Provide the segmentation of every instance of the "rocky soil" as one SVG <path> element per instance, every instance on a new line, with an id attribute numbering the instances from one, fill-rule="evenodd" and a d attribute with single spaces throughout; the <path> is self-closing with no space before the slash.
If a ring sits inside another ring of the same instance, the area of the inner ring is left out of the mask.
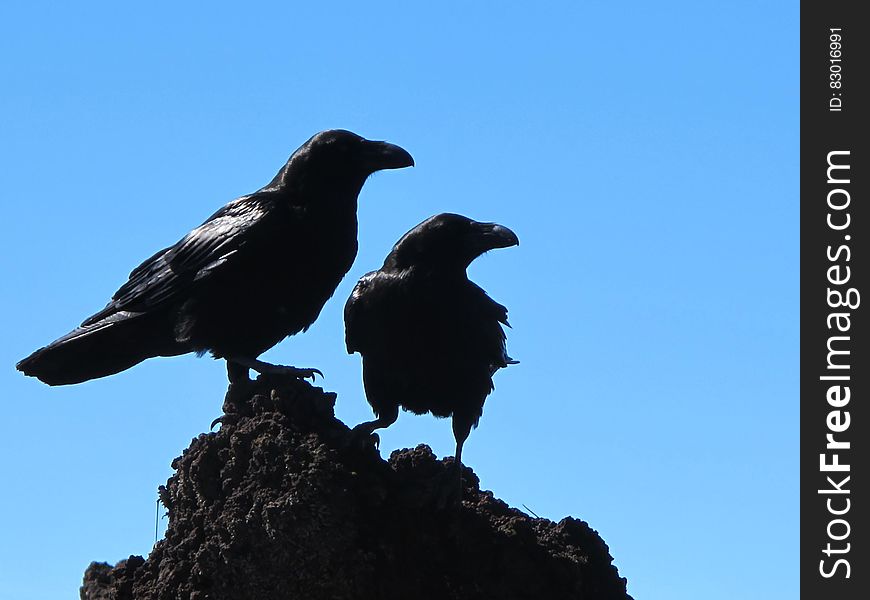
<path id="1" fill-rule="evenodd" d="M 200 435 L 172 465 L 176 472 L 159 492 L 170 518 L 167 533 L 147 558 L 133 555 L 113 566 L 95 561 L 87 568 L 80 594 L 85 600 L 168 599 L 305 599 L 309 600 L 390 599 L 631 599 L 602 538 L 583 521 L 568 517 L 557 523 L 526 515 L 480 489 L 478 478 L 466 467 L 461 507 L 453 459 L 437 459 L 427 446 L 397 451 L 385 462 L 371 443 L 364 443 L 333 415 L 335 395 L 298 380 L 260 378 L 255 382 L 229 389 L 224 406 L 226 415 L 218 432 Z"/>

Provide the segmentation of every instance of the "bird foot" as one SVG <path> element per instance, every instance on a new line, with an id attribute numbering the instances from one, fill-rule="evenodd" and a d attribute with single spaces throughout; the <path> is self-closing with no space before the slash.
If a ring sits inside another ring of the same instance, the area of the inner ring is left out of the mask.
<path id="1" fill-rule="evenodd" d="M 365 422 L 352 428 L 347 446 L 350 447 L 355 447 L 363 450 L 374 446 L 375 449 L 379 449 L 380 438 L 378 434 L 371 430 Z"/>
<path id="2" fill-rule="evenodd" d="M 323 379 L 323 374 L 319 369 L 313 368 L 299 368 L 291 366 L 279 365 L 264 363 L 267 367 L 255 369 L 258 372 L 265 375 L 303 379 L 310 378 L 313 382 L 318 374 Z"/>
<path id="3" fill-rule="evenodd" d="M 299 368 L 292 366 L 278 365 L 251 358 L 243 357 L 227 357 L 229 377 L 231 382 L 243 382 L 247 377 L 246 369 L 251 369 L 263 375 L 283 377 L 290 377 L 300 379 L 310 378 L 313 382 L 316 374 L 323 378 L 323 374 L 319 369 L 313 368 Z M 244 377 L 240 374 L 244 370 Z"/>

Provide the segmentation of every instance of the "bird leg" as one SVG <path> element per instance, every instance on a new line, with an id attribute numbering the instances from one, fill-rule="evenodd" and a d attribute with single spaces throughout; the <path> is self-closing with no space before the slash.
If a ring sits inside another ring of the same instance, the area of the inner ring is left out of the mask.
<path id="1" fill-rule="evenodd" d="M 455 467 L 457 469 L 458 499 L 459 504 L 461 505 L 463 496 L 462 465 L 462 453 L 463 445 L 470 433 L 474 420 L 454 413 L 452 425 L 456 442 Z"/>
<path id="2" fill-rule="evenodd" d="M 467 429 L 464 428 L 464 422 L 459 418 L 460 422 L 457 426 L 457 417 L 454 413 L 454 433 L 456 440 L 456 451 L 452 469 L 448 466 L 438 477 L 435 505 L 439 510 L 448 508 L 457 509 L 462 507 L 463 495 L 464 490 L 463 485 L 462 449 L 470 428 L 470 421 Z"/>
<path id="3" fill-rule="evenodd" d="M 261 374 L 299 378 L 310 378 L 314 380 L 316 375 L 323 377 L 322 372 L 315 368 L 299 368 L 291 366 L 277 365 L 269 363 L 256 359 L 244 357 L 227 358 L 228 370 L 228 375 L 231 383 L 247 380 L 248 376 L 247 369 L 251 369 Z"/>
<path id="4" fill-rule="evenodd" d="M 248 370 L 252 369 L 262 374 L 277 376 L 286 376 L 296 378 L 303 378 L 310 377 L 313 381 L 316 373 L 323 377 L 322 372 L 317 369 L 302 369 L 290 366 L 276 365 L 255 359 L 244 357 L 227 358 L 227 372 L 230 385 L 224 403 L 224 415 L 214 420 L 211 424 L 210 430 L 219 423 L 223 425 L 233 423 L 238 419 L 236 401 L 244 401 L 252 384 Z"/>
<path id="5" fill-rule="evenodd" d="M 249 368 L 237 362 L 228 359 L 226 364 L 227 368 L 227 373 L 230 384 L 236 384 L 250 382 L 249 373 Z"/>
<path id="6" fill-rule="evenodd" d="M 464 440 L 460 441 L 457 439 L 455 457 L 455 467 L 457 470 L 458 498 L 461 506 L 463 495 L 462 465 L 461 458 Z"/>
<path id="7" fill-rule="evenodd" d="M 377 413 L 377 417 L 375 420 L 361 423 L 357 425 L 351 430 L 351 434 L 354 440 L 359 440 L 361 446 L 372 439 L 376 448 L 379 448 L 379 436 L 374 432 L 376 429 L 389 427 L 398 419 L 398 406 L 391 406 L 384 412 Z"/>

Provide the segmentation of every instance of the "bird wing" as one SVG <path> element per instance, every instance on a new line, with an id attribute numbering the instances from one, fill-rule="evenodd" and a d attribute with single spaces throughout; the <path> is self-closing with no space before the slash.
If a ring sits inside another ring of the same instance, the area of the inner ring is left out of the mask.
<path id="1" fill-rule="evenodd" d="M 426 331 L 434 347 L 438 347 L 441 339 L 454 340 L 457 330 L 467 343 L 457 352 L 488 357 L 492 372 L 515 362 L 506 352 L 506 337 L 502 325 L 509 326 L 507 308 L 495 301 L 481 288 L 468 280 L 462 291 L 454 290 L 445 297 L 427 292 L 422 296 L 418 295 L 419 290 L 408 286 L 409 280 L 391 272 L 376 271 L 363 276 L 356 285 L 345 306 L 345 339 L 348 353 L 365 353 L 389 343 L 385 338 L 388 334 L 383 323 L 395 323 L 400 314 L 412 320 Z M 432 309 L 446 320 L 432 321 Z M 416 290 L 409 295 L 409 289 Z"/>
<path id="2" fill-rule="evenodd" d="M 477 309 L 479 316 L 492 319 L 510 328 L 508 320 L 508 309 L 504 306 L 492 299 L 485 290 L 473 282 L 468 281 L 468 288 L 469 296 L 467 302 L 473 304 Z"/>
<path id="3" fill-rule="evenodd" d="M 377 282 L 382 272 L 374 271 L 363 276 L 356 284 L 344 308 L 345 334 L 347 353 L 361 352 L 365 344 L 367 320 L 366 313 L 366 306 L 377 293 Z"/>
<path id="4" fill-rule="evenodd" d="M 146 260 L 131 272 L 128 281 L 119 288 L 105 308 L 83 322 L 82 326 L 92 325 L 111 315 L 120 311 L 139 313 L 147 311 L 176 298 L 198 282 L 218 271 L 235 258 L 249 241 L 254 231 L 267 227 L 275 204 L 273 196 L 267 192 L 260 192 L 255 194 L 238 198 L 225 206 L 175 244 L 158 252 Z"/>
<path id="5" fill-rule="evenodd" d="M 506 335 L 501 325 L 510 327 L 508 320 L 508 309 L 494 300 L 480 287 L 469 281 L 471 294 L 467 302 L 467 306 L 474 306 L 476 315 L 475 322 L 478 330 L 491 358 L 491 369 L 493 373 L 499 369 L 519 362 L 508 356 L 506 348 Z"/>

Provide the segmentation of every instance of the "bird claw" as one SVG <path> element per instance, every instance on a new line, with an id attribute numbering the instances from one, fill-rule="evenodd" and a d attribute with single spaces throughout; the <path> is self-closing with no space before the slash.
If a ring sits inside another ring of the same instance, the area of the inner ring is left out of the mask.
<path id="1" fill-rule="evenodd" d="M 349 445 L 357 446 L 364 449 L 370 445 L 372 445 L 379 450 L 380 439 L 379 435 L 363 425 L 358 425 L 351 429 L 351 436 Z"/>
<path id="2" fill-rule="evenodd" d="M 213 430 L 217 424 L 225 425 L 229 425 L 233 424 L 238 421 L 239 418 L 238 415 L 225 414 L 213 420 L 210 425 L 209 431 Z"/>
<path id="3" fill-rule="evenodd" d="M 324 379 L 323 373 L 318 369 L 314 368 L 299 368 L 291 366 L 277 365 L 270 365 L 268 368 L 258 371 L 262 374 L 278 376 L 285 376 L 300 379 L 305 379 L 310 378 L 313 383 L 316 379 L 317 374 Z"/>
<path id="4" fill-rule="evenodd" d="M 318 374 L 322 379 L 324 378 L 323 374 L 319 369 L 313 368 L 306 368 L 284 367 L 282 368 L 287 370 L 281 373 L 287 375 L 302 379 L 310 378 L 313 383 L 316 379 Z"/>
<path id="5" fill-rule="evenodd" d="M 303 379 L 310 378 L 313 382 L 318 374 L 321 378 L 325 377 L 319 369 L 313 368 L 298 368 L 293 366 L 273 364 L 256 359 L 252 359 L 245 357 L 227 357 L 228 364 L 238 365 L 244 369 L 245 379 L 247 376 L 247 369 L 251 369 L 263 375 L 285 377 L 291 377 L 299 379 Z M 245 381 L 236 371 L 238 367 L 234 367 L 230 372 L 230 379 L 231 383 L 236 380 Z"/>

